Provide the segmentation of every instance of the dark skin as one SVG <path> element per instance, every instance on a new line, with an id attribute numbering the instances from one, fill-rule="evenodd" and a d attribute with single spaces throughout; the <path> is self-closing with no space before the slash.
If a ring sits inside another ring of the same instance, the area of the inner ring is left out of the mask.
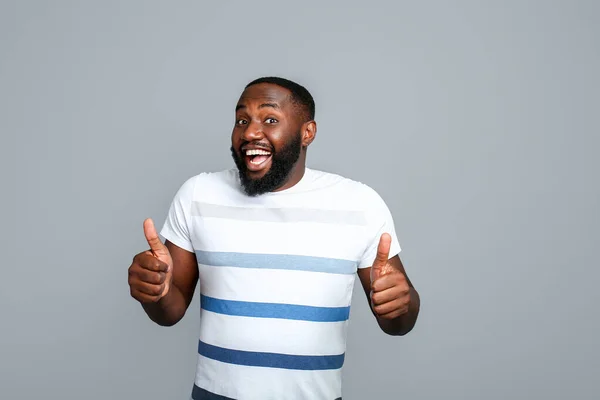
<path id="1" fill-rule="evenodd" d="M 405 335 L 412 330 L 416 322 L 420 307 L 420 297 L 409 278 L 398 255 L 389 258 L 391 239 L 390 234 L 384 233 L 380 239 L 376 257 L 371 267 L 358 270 L 358 275 L 372 311 L 375 316 L 380 327 L 386 334 L 397 336 Z"/>
<path id="2" fill-rule="evenodd" d="M 131 296 L 140 302 L 151 320 L 162 326 L 172 326 L 182 319 L 192 300 L 198 280 L 198 270 L 195 254 L 179 247 L 168 241 L 163 244 L 159 238 L 152 221 L 148 218 L 144 223 L 144 233 L 150 249 L 136 255 L 129 269 L 129 282 Z M 277 191 L 290 188 L 300 181 L 305 172 L 306 150 L 316 136 L 316 121 L 306 121 L 301 109 L 291 101 L 289 91 L 274 84 L 262 83 L 247 88 L 242 94 L 236 106 L 236 121 L 231 137 L 233 149 L 241 156 L 243 146 L 250 144 L 258 148 L 277 151 L 289 142 L 291 134 L 301 133 L 301 154 L 287 180 Z M 381 329 L 389 335 L 404 335 L 412 330 L 416 322 L 420 303 L 419 296 L 408 277 L 398 255 L 389 258 L 390 236 L 384 233 L 380 240 L 377 256 L 371 267 L 358 270 L 358 275 L 372 310 Z M 261 167 L 249 172 L 251 178 L 261 178 L 270 168 L 270 159 Z"/>
<path id="3" fill-rule="evenodd" d="M 151 250 L 136 254 L 129 269 L 129 282 L 131 296 L 140 302 L 151 320 L 162 326 L 172 326 L 182 319 L 193 297 L 199 274 L 195 254 L 179 247 L 168 241 L 164 244 L 160 241 L 152 220 L 148 219 L 144 221 L 144 233 Z"/>
<path id="4" fill-rule="evenodd" d="M 317 130 L 315 121 L 303 121 L 301 110 L 291 100 L 289 91 L 276 85 L 270 84 L 258 84 L 250 87 L 243 92 L 236 106 L 235 125 L 231 136 L 232 144 L 239 157 L 245 144 L 250 144 L 254 146 L 267 148 L 271 147 L 276 151 L 282 148 L 289 140 L 290 132 L 300 132 L 302 137 L 300 157 L 294 166 L 287 181 L 277 191 L 288 189 L 298 183 L 304 174 L 307 148 L 314 140 Z M 266 165 L 264 169 L 249 172 L 251 178 L 255 179 L 264 176 L 270 165 Z"/>

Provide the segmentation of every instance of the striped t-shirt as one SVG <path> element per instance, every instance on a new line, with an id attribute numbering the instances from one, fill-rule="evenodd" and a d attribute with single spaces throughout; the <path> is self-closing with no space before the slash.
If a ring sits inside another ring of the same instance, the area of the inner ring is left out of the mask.
<path id="1" fill-rule="evenodd" d="M 369 267 L 374 260 L 380 235 L 387 231 L 392 237 L 391 257 L 400 251 L 391 213 L 382 198 L 367 185 L 334 174 L 307 168 L 300 182 L 287 190 L 249 197 L 241 190 L 237 169 L 199 174 L 189 179 L 181 186 L 172 203 L 161 235 L 176 245 L 196 254 L 199 271 L 200 303 L 200 324 L 197 371 L 192 394 L 192 399 L 334 400 L 342 397 L 341 373 L 346 347 L 346 331 L 357 268 Z"/>

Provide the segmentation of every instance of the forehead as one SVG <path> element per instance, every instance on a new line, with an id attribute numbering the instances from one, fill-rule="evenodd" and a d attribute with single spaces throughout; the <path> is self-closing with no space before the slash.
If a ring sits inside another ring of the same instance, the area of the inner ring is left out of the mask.
<path id="1" fill-rule="evenodd" d="M 280 108 L 285 109 L 290 103 L 291 92 L 289 90 L 274 84 L 266 83 L 262 83 L 253 85 L 244 90 L 239 99 L 236 107 L 244 106 L 247 107 L 257 107 L 263 104 L 271 103 L 272 104 L 277 104 Z"/>

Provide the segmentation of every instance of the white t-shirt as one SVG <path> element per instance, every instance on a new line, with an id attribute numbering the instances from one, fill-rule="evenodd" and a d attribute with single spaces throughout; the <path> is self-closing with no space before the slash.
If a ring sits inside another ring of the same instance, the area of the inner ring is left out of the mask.
<path id="1" fill-rule="evenodd" d="M 352 294 L 357 268 L 369 267 L 375 258 L 380 235 L 386 231 L 392 238 L 390 257 L 399 253 L 400 249 L 390 211 L 380 196 L 367 185 L 333 174 L 307 168 L 301 182 L 286 190 L 249 198 L 241 189 L 237 169 L 199 174 L 187 180 L 178 191 L 172 203 L 161 235 L 176 245 L 196 254 L 199 270 L 200 302 L 200 326 L 197 370 L 192 399 L 333 400 L 341 398 L 341 373 L 346 347 L 346 332 Z"/>

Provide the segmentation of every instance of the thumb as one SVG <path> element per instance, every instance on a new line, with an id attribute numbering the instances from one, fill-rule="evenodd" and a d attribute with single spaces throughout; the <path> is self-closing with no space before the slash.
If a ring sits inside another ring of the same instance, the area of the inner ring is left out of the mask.
<path id="1" fill-rule="evenodd" d="M 167 254 L 167 250 L 163 243 L 160 240 L 157 233 L 152 219 L 149 218 L 145 220 L 143 225 L 144 229 L 144 233 L 147 241 L 153 254 L 158 257 L 159 256 Z"/>
<path id="2" fill-rule="evenodd" d="M 389 259 L 389 255 L 391 244 L 391 236 L 387 233 L 383 233 L 380 238 L 376 255 L 375 259 L 373 263 L 372 268 L 371 280 L 373 281 L 379 277 L 383 273 L 384 269 L 387 265 Z"/>

